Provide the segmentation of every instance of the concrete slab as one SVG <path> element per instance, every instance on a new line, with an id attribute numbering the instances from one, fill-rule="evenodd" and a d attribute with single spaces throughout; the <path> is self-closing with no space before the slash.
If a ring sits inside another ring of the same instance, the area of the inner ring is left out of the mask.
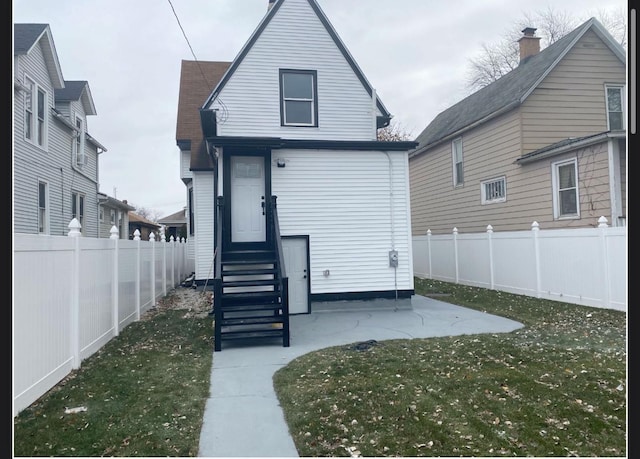
<path id="1" fill-rule="evenodd" d="M 199 446 L 199 457 L 299 457 L 291 437 L 273 387 L 273 374 L 296 357 L 323 348 L 369 340 L 410 339 L 485 333 L 508 333 L 523 326 L 519 322 L 425 297 L 415 295 L 410 299 L 323 303 L 313 303 L 311 314 L 291 316 L 290 330 L 291 336 L 290 347 L 284 348 L 279 338 L 270 343 L 263 342 L 257 343 L 222 342 L 222 351 L 213 354 L 210 397 L 206 404 Z"/>

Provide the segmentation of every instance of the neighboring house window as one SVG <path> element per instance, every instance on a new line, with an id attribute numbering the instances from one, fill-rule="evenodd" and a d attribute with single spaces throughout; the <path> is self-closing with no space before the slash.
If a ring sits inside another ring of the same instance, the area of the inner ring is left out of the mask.
<path id="1" fill-rule="evenodd" d="M 84 142 L 85 136 L 83 119 L 79 117 L 76 117 L 76 123 L 75 123 L 77 131 L 73 133 L 75 138 L 74 145 L 74 152 L 77 166 L 83 166 L 87 164 L 87 157 L 84 148 Z"/>
<path id="2" fill-rule="evenodd" d="M 27 77 L 25 83 L 28 88 L 25 95 L 25 139 L 44 148 L 46 145 L 46 129 L 47 125 L 46 112 L 46 104 L 48 99 L 47 94 L 44 89 L 39 86 L 32 80 Z"/>
<path id="3" fill-rule="evenodd" d="M 502 202 L 506 201 L 506 177 L 499 177 L 501 178 L 493 179 L 481 182 L 481 203 L 486 204 Z"/>
<path id="4" fill-rule="evenodd" d="M 104 208 L 101 206 L 99 209 L 99 220 L 102 224 L 104 221 Z"/>
<path id="5" fill-rule="evenodd" d="M 43 182 L 39 182 L 38 187 L 38 233 L 43 234 L 49 234 L 49 225 L 48 202 L 48 187 L 47 183 Z"/>
<path id="6" fill-rule="evenodd" d="M 606 102 L 607 110 L 608 130 L 621 130 L 625 129 L 625 121 L 624 90 L 624 86 L 610 86 L 606 85 Z"/>
<path id="7" fill-rule="evenodd" d="M 553 194 L 554 218 L 558 218 L 579 217 L 579 201 L 577 167 L 577 160 L 572 160 L 555 163 L 552 166 Z"/>
<path id="8" fill-rule="evenodd" d="M 453 140 L 452 145 L 453 171 L 454 186 L 459 186 L 464 183 L 463 164 L 463 152 L 462 137 L 457 139 Z"/>
<path id="9" fill-rule="evenodd" d="M 304 70 L 280 70 L 280 89 L 281 123 L 284 126 L 318 126 L 317 117 L 317 72 Z"/>
<path id="10" fill-rule="evenodd" d="M 84 195 L 74 192 L 72 194 L 72 217 L 77 219 L 81 226 L 81 232 L 84 233 L 84 202 L 85 198 Z"/>
<path id="11" fill-rule="evenodd" d="M 114 209 L 110 209 L 110 223 L 111 225 L 115 225 L 116 217 L 116 212 Z"/>

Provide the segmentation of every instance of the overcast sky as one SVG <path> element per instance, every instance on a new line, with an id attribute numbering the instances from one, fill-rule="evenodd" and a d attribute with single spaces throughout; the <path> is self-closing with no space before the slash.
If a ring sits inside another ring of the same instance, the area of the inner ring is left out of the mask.
<path id="1" fill-rule="evenodd" d="M 14 23 L 46 23 L 50 25 L 63 76 L 67 80 L 88 80 L 98 115 L 87 119 L 88 132 L 109 150 L 100 156 L 99 182 L 101 192 L 166 216 L 181 210 L 186 204 L 185 187 L 179 177 L 179 154 L 175 134 L 181 60 L 232 61 L 266 13 L 268 0 L 13 0 L 13 19 Z M 414 137 L 441 111 L 468 95 L 466 87 L 470 59 L 477 57 L 483 44 L 495 43 L 525 14 L 552 8 L 585 20 L 601 11 L 627 10 L 627 1 L 620 0 L 318 0 L 320 6 L 398 124 Z"/>

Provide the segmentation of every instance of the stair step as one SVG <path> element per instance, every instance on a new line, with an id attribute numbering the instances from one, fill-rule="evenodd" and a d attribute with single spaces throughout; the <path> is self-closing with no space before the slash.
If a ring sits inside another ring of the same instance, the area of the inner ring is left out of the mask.
<path id="1" fill-rule="evenodd" d="M 281 316 L 256 316 L 242 317 L 224 318 L 221 324 L 223 328 L 228 326 L 268 324 L 282 324 L 285 319 Z"/>
<path id="2" fill-rule="evenodd" d="M 271 250 L 248 250 L 244 251 L 228 251 L 223 253 L 222 258 L 222 263 L 230 262 L 247 260 L 258 261 L 266 260 L 275 258 L 275 253 Z"/>
<path id="3" fill-rule="evenodd" d="M 233 260 L 221 261 L 222 268 L 224 269 L 229 266 L 236 266 L 259 265 L 275 265 L 277 261 L 275 257 L 266 258 L 258 260 L 254 259 L 241 259 Z"/>
<path id="4" fill-rule="evenodd" d="M 228 287 L 233 287 L 256 286 L 274 286 L 278 285 L 281 281 L 277 279 L 264 279 L 262 280 L 243 280 L 225 281 L 224 280 L 222 284 L 223 288 Z"/>
<path id="5" fill-rule="evenodd" d="M 222 332 L 222 336 L 224 340 L 235 339 L 244 339 L 267 338 L 282 338 L 283 333 L 283 329 L 279 328 L 264 328 L 266 329 L 254 330 L 243 330 L 231 331 L 227 330 Z"/>
<path id="6" fill-rule="evenodd" d="M 252 312 L 258 311 L 262 311 L 266 312 L 273 314 L 273 311 L 277 311 L 283 308 L 280 303 L 269 303 L 267 304 L 240 304 L 226 305 L 221 308 L 223 315 L 231 314 L 236 313 L 236 314 Z"/>
<path id="7" fill-rule="evenodd" d="M 256 269 L 251 269 L 229 270 L 223 270 L 221 274 L 223 278 L 226 276 L 242 276 L 259 275 L 263 275 L 274 274 L 278 272 L 278 268 L 258 268 Z"/>
<path id="8" fill-rule="evenodd" d="M 245 292 L 223 293 L 221 298 L 224 304 L 225 300 L 274 300 L 280 297 L 281 293 L 277 291 L 265 291 L 261 292 Z"/>

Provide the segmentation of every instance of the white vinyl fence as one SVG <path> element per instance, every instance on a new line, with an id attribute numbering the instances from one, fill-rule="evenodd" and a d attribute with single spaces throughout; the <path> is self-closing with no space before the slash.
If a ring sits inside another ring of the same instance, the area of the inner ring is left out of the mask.
<path id="1" fill-rule="evenodd" d="M 494 232 L 490 224 L 486 233 L 460 234 L 455 227 L 452 234 L 432 235 L 429 230 L 425 236 L 413 236 L 414 275 L 421 278 L 427 278 L 577 304 L 627 311 L 627 227 L 608 227 L 606 217 L 600 217 L 597 228 L 585 228 L 541 230 L 537 222 L 533 222 L 531 231 Z"/>
<path id="2" fill-rule="evenodd" d="M 13 261 L 13 416 L 27 407 L 53 387 L 73 370 L 79 368 L 82 361 L 97 351 L 129 324 L 140 319 L 141 314 L 155 306 L 158 299 L 164 296 L 193 272 L 194 261 L 187 259 L 187 245 L 186 240 L 165 242 L 163 233 L 157 243 L 152 232 L 149 242 L 140 240 L 140 232 L 136 231 L 134 240 L 118 239 L 118 230 L 113 226 L 110 239 L 81 237 L 78 221 L 74 219 L 70 224 L 68 237 L 25 234 L 14 234 Z"/>

